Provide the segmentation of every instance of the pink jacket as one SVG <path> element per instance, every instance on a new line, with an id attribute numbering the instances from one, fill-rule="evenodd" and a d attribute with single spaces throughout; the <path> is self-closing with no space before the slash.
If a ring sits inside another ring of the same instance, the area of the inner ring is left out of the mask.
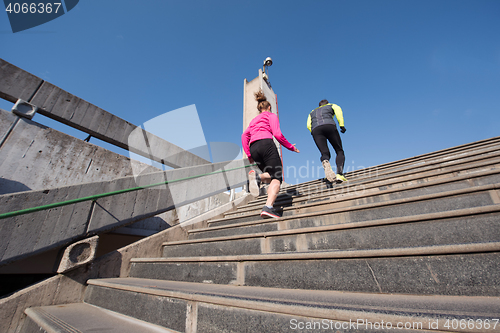
<path id="1" fill-rule="evenodd" d="M 241 137 L 243 149 L 247 156 L 247 157 L 251 158 L 250 149 L 250 144 L 255 141 L 263 139 L 271 139 L 275 137 L 279 143 L 289 150 L 294 151 L 294 146 L 290 143 L 288 141 L 281 132 L 278 117 L 274 114 L 270 112 L 265 111 L 262 112 L 251 121 L 248 127 L 244 132 Z"/>

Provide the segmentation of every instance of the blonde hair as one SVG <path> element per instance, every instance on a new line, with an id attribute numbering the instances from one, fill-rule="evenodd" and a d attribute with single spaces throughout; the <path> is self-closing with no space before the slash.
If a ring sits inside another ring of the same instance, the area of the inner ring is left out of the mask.
<path id="1" fill-rule="evenodd" d="M 262 91 L 263 90 L 260 90 L 254 94 L 255 96 L 255 98 L 258 104 L 257 109 L 260 111 L 258 112 L 262 112 L 268 109 L 271 105 L 267 100 L 267 99 Z"/>

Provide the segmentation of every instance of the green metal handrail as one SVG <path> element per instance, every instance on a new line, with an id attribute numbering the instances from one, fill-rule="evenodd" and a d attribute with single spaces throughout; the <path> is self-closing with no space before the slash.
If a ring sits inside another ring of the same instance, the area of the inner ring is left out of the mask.
<path id="1" fill-rule="evenodd" d="M 12 217 L 50 209 L 87 201 L 95 201 L 101 198 L 115 195 L 139 190 L 158 186 L 181 181 L 207 176 L 219 173 L 226 172 L 249 167 L 256 166 L 256 163 L 252 164 L 225 170 L 220 170 L 205 174 L 197 175 L 159 183 L 142 186 L 126 189 L 93 195 L 85 197 L 54 203 L 20 210 L 11 212 L 5 213 L 0 214 L 0 219 Z"/>

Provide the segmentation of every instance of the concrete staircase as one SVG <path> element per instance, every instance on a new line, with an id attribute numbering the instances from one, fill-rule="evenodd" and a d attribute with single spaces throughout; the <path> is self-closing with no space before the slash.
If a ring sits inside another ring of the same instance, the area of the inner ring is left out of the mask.
<path id="1" fill-rule="evenodd" d="M 276 205 L 283 208 L 283 217 L 277 220 L 262 220 L 259 215 L 265 199 L 260 197 L 221 218 L 208 221 L 208 227 L 189 231 L 189 240 L 164 243 L 162 258 L 137 258 L 132 260 L 129 277 L 89 280 L 83 303 L 69 304 L 28 309 L 23 332 L 92 332 L 102 330 L 109 332 L 312 332 L 322 331 L 343 332 L 391 332 L 398 328 L 402 331 L 434 332 L 438 331 L 491 332 L 500 331 L 500 138 L 494 138 L 349 173 L 347 183 L 332 185 L 319 180 L 283 188 Z"/>

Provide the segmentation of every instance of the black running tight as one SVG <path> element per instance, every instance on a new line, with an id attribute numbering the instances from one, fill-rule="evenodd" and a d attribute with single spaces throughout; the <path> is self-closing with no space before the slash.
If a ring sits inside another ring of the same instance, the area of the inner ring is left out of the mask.
<path id="1" fill-rule="evenodd" d="M 281 175 L 283 175 L 281 159 L 279 155 L 278 151 L 273 139 L 262 139 L 252 142 L 250 145 L 250 150 L 252 159 L 256 162 L 258 167 L 263 173 L 268 172 L 272 179 L 276 179 L 280 181 L 281 184 L 283 180 Z"/>
<path id="2" fill-rule="evenodd" d="M 338 174 L 343 174 L 343 170 L 345 161 L 345 157 L 339 132 L 336 127 L 336 125 L 330 124 L 321 125 L 313 129 L 312 134 L 314 140 L 317 146 L 321 153 L 321 162 L 324 160 L 330 160 L 331 156 L 330 151 L 328 145 L 329 141 L 336 153 L 336 165 Z"/>

